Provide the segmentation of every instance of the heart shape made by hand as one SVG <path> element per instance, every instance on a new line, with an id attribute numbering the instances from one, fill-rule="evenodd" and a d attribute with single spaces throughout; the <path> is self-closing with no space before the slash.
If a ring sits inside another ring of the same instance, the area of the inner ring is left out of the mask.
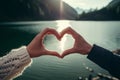
<path id="1" fill-rule="evenodd" d="M 64 32 L 64 31 L 60 32 L 59 34 L 56 30 L 57 33 L 55 33 L 53 32 L 53 33 L 51 33 L 50 34 L 48 33 L 44 35 L 43 41 L 47 35 L 52 35 L 56 37 L 57 40 L 59 40 L 62 45 L 64 45 L 65 43 L 62 43 L 63 38 L 66 38 L 66 37 L 64 37 L 65 36 L 65 34 L 69 34 L 69 33 Z M 48 48 L 46 48 L 45 43 L 44 46 L 48 51 L 51 51 L 51 50 L 48 49 Z M 64 53 L 65 51 L 69 49 L 72 49 L 73 47 L 72 48 L 69 48 L 65 50 L 63 50 Z M 58 53 L 59 55 L 62 55 L 62 53 Z M 50 46 L 51 48 L 52 46 Z M 58 52 L 57 50 L 56 52 Z M 74 39 L 74 37 L 73 38 Z M 71 35 L 71 34 L 70 35 Z M 53 50 L 52 51 L 53 51 Z"/>

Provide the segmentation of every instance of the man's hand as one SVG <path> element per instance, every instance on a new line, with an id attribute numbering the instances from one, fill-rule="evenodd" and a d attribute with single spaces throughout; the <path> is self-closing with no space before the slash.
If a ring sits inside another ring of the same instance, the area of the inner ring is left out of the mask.
<path id="1" fill-rule="evenodd" d="M 73 48 L 67 50 L 63 52 L 62 56 L 60 57 L 63 57 L 69 54 L 75 53 L 79 53 L 85 55 L 89 53 L 91 51 L 92 47 L 88 42 L 84 40 L 85 39 L 71 28 L 69 27 L 65 29 L 61 32 L 61 37 L 65 36 L 63 35 L 67 33 L 68 34 L 72 35 L 72 36 L 75 40 L 75 42 Z"/>
<path id="2" fill-rule="evenodd" d="M 51 51 L 46 50 L 43 44 L 43 42 L 45 35 L 50 34 L 51 34 L 55 35 L 59 40 L 60 38 L 60 37 L 58 33 L 57 34 L 56 30 L 48 28 L 47 27 L 44 31 L 43 29 L 43 32 L 39 33 L 31 42 L 27 47 L 27 50 L 31 58 L 38 57 L 44 55 L 51 55 L 55 56 L 60 57 L 60 56 L 57 52 Z"/>

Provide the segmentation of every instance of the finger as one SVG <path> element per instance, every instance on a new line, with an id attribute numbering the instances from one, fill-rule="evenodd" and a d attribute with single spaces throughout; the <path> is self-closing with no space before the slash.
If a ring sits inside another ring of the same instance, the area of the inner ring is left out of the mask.
<path id="1" fill-rule="evenodd" d="M 44 35 L 51 34 L 55 35 L 57 39 L 60 39 L 60 35 L 59 34 L 55 29 L 47 28 L 40 34 L 40 38 L 42 39 L 46 36 Z"/>
<path id="2" fill-rule="evenodd" d="M 60 33 L 60 34 L 62 38 L 65 34 L 69 34 L 72 35 L 73 38 L 77 38 L 75 36 L 79 34 L 73 30 L 73 29 L 69 27 L 65 29 L 61 32 Z"/>
<path id="3" fill-rule="evenodd" d="M 61 38 L 59 33 L 55 30 L 54 29 L 50 29 L 48 33 L 46 34 L 51 34 L 55 36 L 56 36 L 56 37 L 59 41 L 60 39 Z"/>
<path id="4" fill-rule="evenodd" d="M 40 33 L 40 37 L 43 38 L 44 38 L 44 36 L 48 33 L 50 33 L 48 32 L 52 29 L 51 28 L 47 28 L 45 29 Z"/>
<path id="5" fill-rule="evenodd" d="M 67 55 L 74 53 L 75 53 L 75 51 L 72 47 L 72 49 L 69 49 L 63 52 L 63 54 L 61 56 L 62 58 L 66 56 Z"/>
<path id="6" fill-rule="evenodd" d="M 46 51 L 45 55 L 50 55 L 55 56 L 61 58 L 61 56 L 59 55 L 60 54 L 54 51 Z"/>

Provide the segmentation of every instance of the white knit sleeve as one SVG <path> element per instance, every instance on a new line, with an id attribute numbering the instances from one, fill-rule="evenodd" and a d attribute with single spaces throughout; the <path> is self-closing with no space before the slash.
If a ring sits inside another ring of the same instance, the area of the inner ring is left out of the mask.
<path id="1" fill-rule="evenodd" d="M 23 70 L 30 65 L 31 61 L 32 61 L 27 51 L 25 46 L 22 47 L 18 49 L 13 49 L 10 53 L 5 56 L 0 58 L 0 80 L 10 80 L 22 74 Z"/>

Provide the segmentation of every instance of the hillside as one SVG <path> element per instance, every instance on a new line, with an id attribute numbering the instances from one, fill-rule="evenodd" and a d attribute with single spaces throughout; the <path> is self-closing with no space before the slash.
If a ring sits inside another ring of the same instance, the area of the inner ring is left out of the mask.
<path id="1" fill-rule="evenodd" d="M 1 0 L 0 3 L 0 21 L 29 21 L 44 20 L 50 20 L 65 19 L 71 19 L 69 20 L 73 19 L 72 20 L 77 18 L 78 16 L 77 12 L 70 6 L 64 2 L 62 3 L 61 4 L 61 0 Z M 61 5 L 63 5 L 63 9 L 61 9 Z"/>
<path id="2" fill-rule="evenodd" d="M 114 0 L 111 2 L 105 7 L 99 10 L 92 11 L 87 13 L 82 13 L 84 14 L 79 15 L 79 19 L 77 20 L 120 20 L 120 0 Z"/>

